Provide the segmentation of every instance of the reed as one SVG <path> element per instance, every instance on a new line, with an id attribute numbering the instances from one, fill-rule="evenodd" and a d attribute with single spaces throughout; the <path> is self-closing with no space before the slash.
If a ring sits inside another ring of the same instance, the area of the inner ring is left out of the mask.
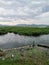
<path id="1" fill-rule="evenodd" d="M 7 34 L 8 32 L 11 33 L 22 35 L 33 36 L 39 36 L 40 35 L 49 34 L 49 27 L 42 28 L 38 28 L 28 27 L 22 27 L 10 26 L 2 26 L 4 27 L 0 27 L 0 35 Z"/>

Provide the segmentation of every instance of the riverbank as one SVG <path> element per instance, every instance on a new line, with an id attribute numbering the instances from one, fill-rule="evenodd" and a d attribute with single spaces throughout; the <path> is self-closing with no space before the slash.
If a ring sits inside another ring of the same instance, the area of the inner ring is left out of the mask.
<path id="1" fill-rule="evenodd" d="M 23 47 L 20 47 L 16 49 L 15 47 L 15 49 L 7 50 L 4 52 L 6 53 L 5 57 L 1 57 L 4 58 L 4 60 L 0 58 L 0 65 L 49 65 L 49 49 L 45 49 L 40 47 L 32 47 L 27 46 Z M 11 58 L 11 54 L 15 55 L 13 56 L 15 57 Z"/>
<path id="2" fill-rule="evenodd" d="M 3 35 L 9 33 L 7 32 L 12 33 L 13 33 L 21 35 L 32 36 L 38 36 L 46 34 L 49 34 L 49 27 L 42 28 L 38 28 L 28 27 L 22 27 L 10 26 L 4 26 L 2 27 L 1 25 L 0 30 L 0 35 Z"/>

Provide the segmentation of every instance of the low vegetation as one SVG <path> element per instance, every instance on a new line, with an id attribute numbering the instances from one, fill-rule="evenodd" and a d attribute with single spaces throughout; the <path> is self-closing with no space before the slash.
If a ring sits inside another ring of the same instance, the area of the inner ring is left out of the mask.
<path id="1" fill-rule="evenodd" d="M 22 27 L 10 26 L 1 26 L 0 29 L 0 35 L 2 35 L 8 33 L 8 32 L 17 34 L 30 36 L 37 36 L 45 34 L 49 34 L 49 27 L 42 28 L 38 28 L 28 27 Z"/>
<path id="2" fill-rule="evenodd" d="M 25 48 L 20 48 L 8 50 L 5 51 L 6 55 L 7 56 L 3 56 L 1 59 L 0 57 L 0 65 L 49 65 L 49 49 L 46 49 L 38 47 L 33 47 L 35 48 L 29 47 L 23 47 Z M 11 57 L 12 53 L 14 55 L 15 56 Z"/>

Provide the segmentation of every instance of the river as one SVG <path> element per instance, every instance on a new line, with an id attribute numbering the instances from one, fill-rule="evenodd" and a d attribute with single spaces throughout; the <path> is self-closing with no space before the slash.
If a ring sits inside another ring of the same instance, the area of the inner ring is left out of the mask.
<path id="1" fill-rule="evenodd" d="M 42 35 L 37 37 L 31 36 L 25 36 L 12 33 L 7 33 L 9 34 L 1 35 L 0 38 L 0 48 L 4 48 L 2 49 L 9 48 L 14 48 L 25 45 L 29 45 L 34 43 L 35 44 L 40 44 L 49 45 L 49 35 Z"/>

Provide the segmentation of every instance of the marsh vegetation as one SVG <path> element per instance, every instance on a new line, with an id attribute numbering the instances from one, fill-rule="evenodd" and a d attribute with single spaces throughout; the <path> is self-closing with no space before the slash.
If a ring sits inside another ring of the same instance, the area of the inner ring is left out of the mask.
<path id="1" fill-rule="evenodd" d="M 49 27 L 42 28 L 38 28 L 28 27 L 23 27 L 11 26 L 4 26 L 2 27 L 1 25 L 0 30 L 0 35 L 2 35 L 8 33 L 8 32 L 17 34 L 30 36 L 37 36 L 45 34 L 49 34 Z"/>

